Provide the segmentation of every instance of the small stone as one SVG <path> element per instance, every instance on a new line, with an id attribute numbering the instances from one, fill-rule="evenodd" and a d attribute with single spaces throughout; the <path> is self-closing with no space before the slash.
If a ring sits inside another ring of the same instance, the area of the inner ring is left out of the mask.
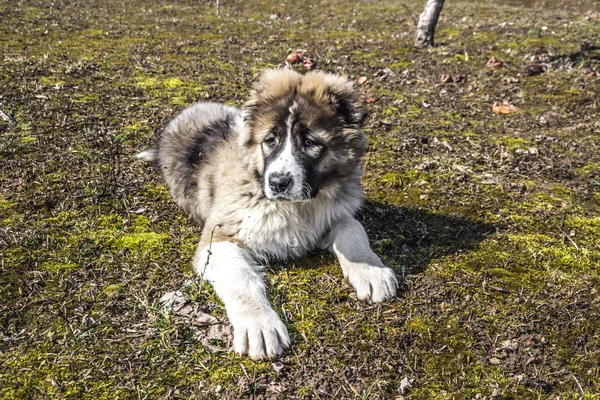
<path id="1" fill-rule="evenodd" d="M 273 362 L 270 367 L 274 371 L 279 375 L 284 368 L 285 367 L 283 363 L 281 362 Z"/>
<path id="2" fill-rule="evenodd" d="M 412 379 L 407 376 L 405 376 L 401 381 L 399 385 L 398 392 L 403 395 L 407 392 L 412 388 L 412 384 L 414 381 L 414 379 Z"/>

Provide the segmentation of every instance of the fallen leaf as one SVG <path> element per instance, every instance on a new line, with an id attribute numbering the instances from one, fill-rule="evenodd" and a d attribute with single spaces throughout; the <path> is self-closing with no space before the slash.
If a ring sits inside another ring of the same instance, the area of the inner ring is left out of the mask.
<path id="1" fill-rule="evenodd" d="M 517 111 L 517 107 L 516 107 L 505 102 L 502 103 L 494 102 L 492 106 L 492 112 L 498 114 L 511 114 Z"/>
<path id="2" fill-rule="evenodd" d="M 458 84 L 463 83 L 467 80 L 465 75 L 459 75 L 443 74 L 440 78 L 440 82 L 446 84 Z"/>
<path id="3" fill-rule="evenodd" d="M 159 303 L 166 309 L 170 311 L 178 311 L 187 303 L 188 299 L 187 295 L 183 292 L 178 290 L 176 291 L 166 293 L 159 299 Z"/>
<path id="4" fill-rule="evenodd" d="M 454 83 L 457 84 L 464 83 L 466 80 L 466 76 L 464 75 L 455 75 L 453 78 Z"/>
<path id="5" fill-rule="evenodd" d="M 302 59 L 301 55 L 297 52 L 292 52 L 287 56 L 285 61 L 290 64 L 296 64 L 302 61 Z"/>
<path id="6" fill-rule="evenodd" d="M 511 76 L 507 76 L 502 79 L 502 82 L 506 84 L 514 83 L 518 83 L 520 81 L 516 78 Z"/>
<path id="7" fill-rule="evenodd" d="M 368 78 L 365 76 L 359 76 L 356 81 L 358 85 L 361 85 L 367 82 Z"/>
<path id="8" fill-rule="evenodd" d="M 597 75 L 596 71 L 592 70 L 588 72 L 584 75 L 589 78 L 594 77 Z"/>
<path id="9" fill-rule="evenodd" d="M 546 71 L 546 67 L 544 65 L 540 64 L 535 64 L 525 68 L 521 74 L 522 76 L 526 76 L 527 77 L 540 75 Z"/>
<path id="10" fill-rule="evenodd" d="M 233 337 L 233 331 L 231 326 L 227 324 L 214 324 L 209 326 L 208 331 L 204 328 L 197 330 L 194 335 L 194 339 L 199 341 L 209 352 L 223 352 L 227 351 L 231 348 Z M 221 342 L 222 347 L 211 343 L 211 341 Z"/>
<path id="11" fill-rule="evenodd" d="M 201 313 L 193 319 L 192 320 L 192 324 L 201 326 L 204 325 L 210 325 L 215 324 L 219 322 L 216 318 L 208 314 L 202 313 Z"/>
<path id="12" fill-rule="evenodd" d="M 442 74 L 440 78 L 440 82 L 445 84 L 452 83 L 453 83 L 453 79 L 452 75 L 448 74 Z"/>
<path id="13" fill-rule="evenodd" d="M 584 41 L 580 46 L 580 51 L 583 52 L 590 50 L 592 47 L 591 43 L 588 41 Z"/>
<path id="14" fill-rule="evenodd" d="M 503 65 L 503 61 L 500 60 L 494 56 L 486 63 L 487 67 L 493 68 L 497 68 L 502 66 Z"/>
<path id="15" fill-rule="evenodd" d="M 378 100 L 377 99 L 374 95 L 368 94 L 364 94 L 366 95 L 362 95 L 359 97 L 359 101 L 365 103 L 373 103 Z"/>

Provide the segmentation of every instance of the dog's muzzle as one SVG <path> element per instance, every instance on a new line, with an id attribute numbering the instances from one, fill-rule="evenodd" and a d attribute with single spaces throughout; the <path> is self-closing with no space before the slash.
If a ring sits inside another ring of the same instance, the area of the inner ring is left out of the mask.
<path id="1" fill-rule="evenodd" d="M 287 190 L 293 186 L 293 179 L 290 173 L 273 173 L 269 175 L 268 183 L 269 187 L 274 194 L 284 194 Z"/>

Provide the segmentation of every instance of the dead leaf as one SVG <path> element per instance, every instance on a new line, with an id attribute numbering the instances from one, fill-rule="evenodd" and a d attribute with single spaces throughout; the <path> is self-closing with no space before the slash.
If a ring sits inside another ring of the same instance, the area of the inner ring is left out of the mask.
<path id="1" fill-rule="evenodd" d="M 227 351 L 231 348 L 233 337 L 233 333 L 231 325 L 225 324 L 212 324 L 206 331 L 206 328 L 197 329 L 193 337 L 200 342 L 208 351 L 215 352 L 223 352 Z M 212 341 L 221 342 L 223 347 L 218 346 L 210 342 Z"/>
<path id="2" fill-rule="evenodd" d="M 359 76 L 356 81 L 358 85 L 361 85 L 367 82 L 368 78 L 365 76 Z"/>
<path id="3" fill-rule="evenodd" d="M 302 57 L 299 53 L 294 51 L 287 56 L 285 61 L 290 64 L 296 64 L 302 61 Z"/>
<path id="4" fill-rule="evenodd" d="M 459 75 L 443 74 L 440 78 L 440 82 L 446 84 L 460 84 L 465 82 L 466 80 L 466 76 L 464 75 Z"/>
<path id="5" fill-rule="evenodd" d="M 505 102 L 501 103 L 497 102 L 494 102 L 492 106 L 492 112 L 498 114 L 510 114 L 514 113 L 518 110 L 517 107 L 516 107 Z"/>
<path id="6" fill-rule="evenodd" d="M 455 75 L 453 78 L 454 83 L 457 84 L 464 83 L 466 80 L 466 76 L 464 75 Z"/>
<path id="7" fill-rule="evenodd" d="M 448 74 L 442 74 L 440 78 L 440 82 L 445 84 L 452 83 L 453 83 L 453 79 L 452 75 Z"/>
<path id="8" fill-rule="evenodd" d="M 203 326 L 204 325 L 210 325 L 215 324 L 219 322 L 216 318 L 208 314 L 203 313 L 199 313 L 196 317 L 192 319 L 192 324 L 197 325 Z"/>
<path id="9" fill-rule="evenodd" d="M 364 94 L 359 97 L 359 101 L 365 103 L 373 103 L 377 101 L 377 99 L 374 95 L 370 94 Z"/>
<path id="10" fill-rule="evenodd" d="M 183 292 L 178 290 L 176 291 L 166 293 L 159 299 L 159 303 L 167 310 L 177 312 L 186 304 L 188 300 L 188 296 Z"/>
<path id="11" fill-rule="evenodd" d="M 514 83 L 518 83 L 520 81 L 516 78 L 511 76 L 507 76 L 502 79 L 502 82 L 506 84 Z"/>
<path id="12" fill-rule="evenodd" d="M 529 77 L 534 76 L 540 75 L 546 71 L 546 67 L 544 65 L 540 64 L 535 64 L 525 68 L 521 74 L 523 76 Z"/>
<path id="13" fill-rule="evenodd" d="M 504 62 L 494 56 L 486 63 L 487 67 L 493 68 L 497 68 L 502 66 Z"/>

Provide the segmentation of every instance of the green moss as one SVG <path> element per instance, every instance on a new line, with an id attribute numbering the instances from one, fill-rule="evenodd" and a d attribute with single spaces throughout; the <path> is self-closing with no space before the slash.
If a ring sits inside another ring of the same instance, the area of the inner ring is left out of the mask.
<path id="1" fill-rule="evenodd" d="M 403 69 L 403 70 L 411 66 L 413 64 L 409 61 L 400 61 L 390 64 L 389 67 L 391 69 Z"/>
<path id="2" fill-rule="evenodd" d="M 146 249 L 150 249 L 155 248 L 160 245 L 160 242 L 168 238 L 170 236 L 167 234 L 152 232 L 139 232 L 141 233 L 125 234 L 118 237 L 114 240 L 113 245 L 116 249 L 135 249 L 139 248 Z"/>
<path id="3" fill-rule="evenodd" d="M 123 142 L 127 142 L 132 140 L 138 137 L 141 137 L 149 131 L 149 126 L 143 123 L 134 121 L 127 125 L 122 128 L 122 133 L 116 136 L 117 139 Z"/>
<path id="4" fill-rule="evenodd" d="M 596 162 L 590 162 L 585 165 L 577 170 L 578 173 L 586 177 L 589 177 L 600 176 L 600 163 Z"/>
<path id="5" fill-rule="evenodd" d="M 124 284 L 112 284 L 103 288 L 103 292 L 107 295 L 109 296 L 113 296 L 117 294 L 123 290 Z"/>
<path id="6" fill-rule="evenodd" d="M 27 144 L 34 143 L 38 141 L 37 137 L 31 136 L 25 136 L 21 137 L 21 142 Z"/>
<path id="7" fill-rule="evenodd" d="M 428 332 L 431 326 L 431 323 L 427 323 L 423 318 L 417 316 L 407 320 L 404 326 L 405 328 L 406 329 L 412 332 L 419 333 L 423 333 Z"/>
<path id="8" fill-rule="evenodd" d="M 162 82 L 162 86 L 167 89 L 171 89 L 180 87 L 184 85 L 184 83 L 181 79 L 172 77 L 173 78 L 168 78 L 163 81 Z"/>
<path id="9" fill-rule="evenodd" d="M 52 77 L 41 77 L 39 80 L 41 85 L 48 86 L 61 86 L 65 84 L 65 81 L 56 79 Z"/>
<path id="10" fill-rule="evenodd" d="M 574 230 L 573 234 L 579 237 L 584 237 L 591 241 L 596 238 L 600 238 L 600 217 L 585 218 L 583 217 L 568 217 L 565 221 L 565 225 L 567 230 Z"/>
<path id="11" fill-rule="evenodd" d="M 154 88 L 158 86 L 159 86 L 159 79 L 156 77 L 143 77 L 141 76 L 136 78 L 136 84 L 138 87 L 146 89 L 147 88 Z"/>
<path id="12" fill-rule="evenodd" d="M 70 271 L 78 268 L 78 265 L 74 263 L 66 263 L 51 261 L 47 261 L 41 264 L 41 268 L 46 271 L 55 273 L 58 272 L 68 272 Z"/>
<path id="13" fill-rule="evenodd" d="M 527 149 L 532 147 L 532 143 L 528 140 L 523 138 L 515 137 L 504 136 L 494 139 L 495 143 L 503 145 L 507 151 L 513 151 L 517 149 Z"/>

